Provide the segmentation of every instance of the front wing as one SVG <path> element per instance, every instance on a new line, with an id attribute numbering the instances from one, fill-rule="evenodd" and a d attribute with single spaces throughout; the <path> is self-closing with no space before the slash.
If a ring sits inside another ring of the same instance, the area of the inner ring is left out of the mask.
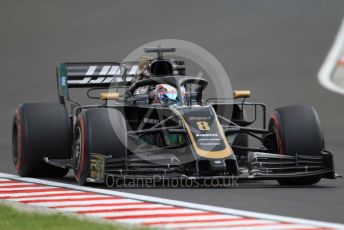
<path id="1" fill-rule="evenodd" d="M 173 164 L 175 165 L 165 164 L 155 164 L 153 161 L 149 162 L 142 160 L 134 159 L 135 168 L 128 168 L 128 162 L 125 163 L 126 159 L 117 159 L 115 160 L 99 154 L 93 154 L 91 162 L 94 162 L 88 181 L 91 182 L 104 183 L 108 178 L 125 180 L 128 179 L 135 179 L 139 180 L 146 179 L 169 180 L 173 179 L 188 180 L 194 180 L 217 179 L 223 180 L 227 179 L 248 180 L 275 180 L 285 178 L 298 178 L 314 176 L 318 176 L 323 178 L 334 179 L 338 177 L 334 171 L 332 152 L 323 150 L 319 156 L 294 155 L 294 156 L 257 152 L 250 153 L 248 157 L 247 167 L 240 167 L 240 175 L 194 175 L 185 172 L 183 165 Z M 119 170 L 120 164 L 127 165 Z M 116 165 L 116 170 L 112 167 Z"/>

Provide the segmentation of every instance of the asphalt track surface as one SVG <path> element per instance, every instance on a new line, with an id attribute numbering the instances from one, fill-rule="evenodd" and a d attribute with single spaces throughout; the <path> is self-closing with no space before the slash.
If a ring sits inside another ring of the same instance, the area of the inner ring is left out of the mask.
<path id="1" fill-rule="evenodd" d="M 269 1 L 116 1 L 10 1 L 0 0 L 0 97 L 1 103 L 0 124 L 0 172 L 15 173 L 11 158 L 11 125 L 13 113 L 17 105 L 24 102 L 56 102 L 55 67 L 59 62 L 74 61 L 102 61 L 121 60 L 135 48 L 147 42 L 160 39 L 173 38 L 191 41 L 205 48 L 217 57 L 230 75 L 233 88 L 252 89 L 252 101 L 266 102 L 270 112 L 276 107 L 293 104 L 311 104 L 318 110 L 325 135 L 327 148 L 334 152 L 336 172 L 344 176 L 344 121 L 344 96 L 327 91 L 318 84 L 316 75 L 332 43 L 343 16 L 344 8 L 344 1 L 339 0 Z M 128 192 L 245 210 L 311 219 L 344 223 L 344 179 L 323 180 L 317 185 L 309 187 L 282 187 L 273 182 L 245 183 L 235 189 L 120 189 Z M 73 178 L 66 178 L 59 181 L 73 183 Z"/>

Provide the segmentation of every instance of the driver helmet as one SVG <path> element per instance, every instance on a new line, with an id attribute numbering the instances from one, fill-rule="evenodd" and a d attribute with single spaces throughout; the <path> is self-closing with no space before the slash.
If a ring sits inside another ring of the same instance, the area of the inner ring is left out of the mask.
<path id="1" fill-rule="evenodd" d="M 153 101 L 153 103 L 159 103 L 161 104 L 175 102 L 179 102 L 177 89 L 174 87 L 170 85 L 166 84 L 157 84 L 155 90 L 155 97 Z M 183 86 L 181 89 L 182 96 L 183 94 L 183 100 L 185 96 L 185 89 Z"/>

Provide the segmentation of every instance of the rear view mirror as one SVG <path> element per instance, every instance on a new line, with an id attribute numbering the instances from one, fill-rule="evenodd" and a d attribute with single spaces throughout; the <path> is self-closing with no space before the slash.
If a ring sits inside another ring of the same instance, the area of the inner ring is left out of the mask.
<path id="1" fill-rule="evenodd" d="M 250 97 L 251 93 L 250 90 L 234 90 L 233 93 L 233 97 L 234 99 L 241 98 L 246 98 Z"/>
<path id="2" fill-rule="evenodd" d="M 104 100 L 119 100 L 120 94 L 115 92 L 111 93 L 107 92 L 102 92 L 104 93 L 100 93 L 99 99 Z"/>

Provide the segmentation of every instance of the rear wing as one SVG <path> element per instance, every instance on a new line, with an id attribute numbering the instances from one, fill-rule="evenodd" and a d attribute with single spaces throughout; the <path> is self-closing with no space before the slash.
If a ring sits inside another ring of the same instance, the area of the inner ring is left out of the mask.
<path id="1" fill-rule="evenodd" d="M 57 74 L 57 78 L 58 92 L 60 102 L 64 103 L 64 99 L 69 98 L 69 88 L 88 88 L 105 87 L 109 87 L 111 83 L 116 82 L 123 85 L 132 80 L 138 68 L 138 63 L 131 63 L 131 65 L 127 65 L 127 71 L 126 69 L 125 79 L 122 77 L 124 69 L 121 67 L 120 63 L 114 62 L 90 62 L 86 63 L 63 63 L 58 66 L 56 70 Z"/>
<path id="2" fill-rule="evenodd" d="M 125 63 L 127 73 L 123 74 L 125 68 L 120 63 L 114 62 L 88 62 L 86 63 L 63 63 L 59 65 L 56 69 L 58 91 L 59 101 L 64 104 L 65 99 L 69 99 L 69 88 L 86 88 L 109 87 L 112 83 L 116 82 L 117 86 L 126 86 L 130 84 L 137 72 L 138 68 L 138 62 L 131 62 Z M 174 74 L 184 75 L 185 71 L 184 62 L 180 61 L 171 61 L 173 66 L 173 70 Z"/>

